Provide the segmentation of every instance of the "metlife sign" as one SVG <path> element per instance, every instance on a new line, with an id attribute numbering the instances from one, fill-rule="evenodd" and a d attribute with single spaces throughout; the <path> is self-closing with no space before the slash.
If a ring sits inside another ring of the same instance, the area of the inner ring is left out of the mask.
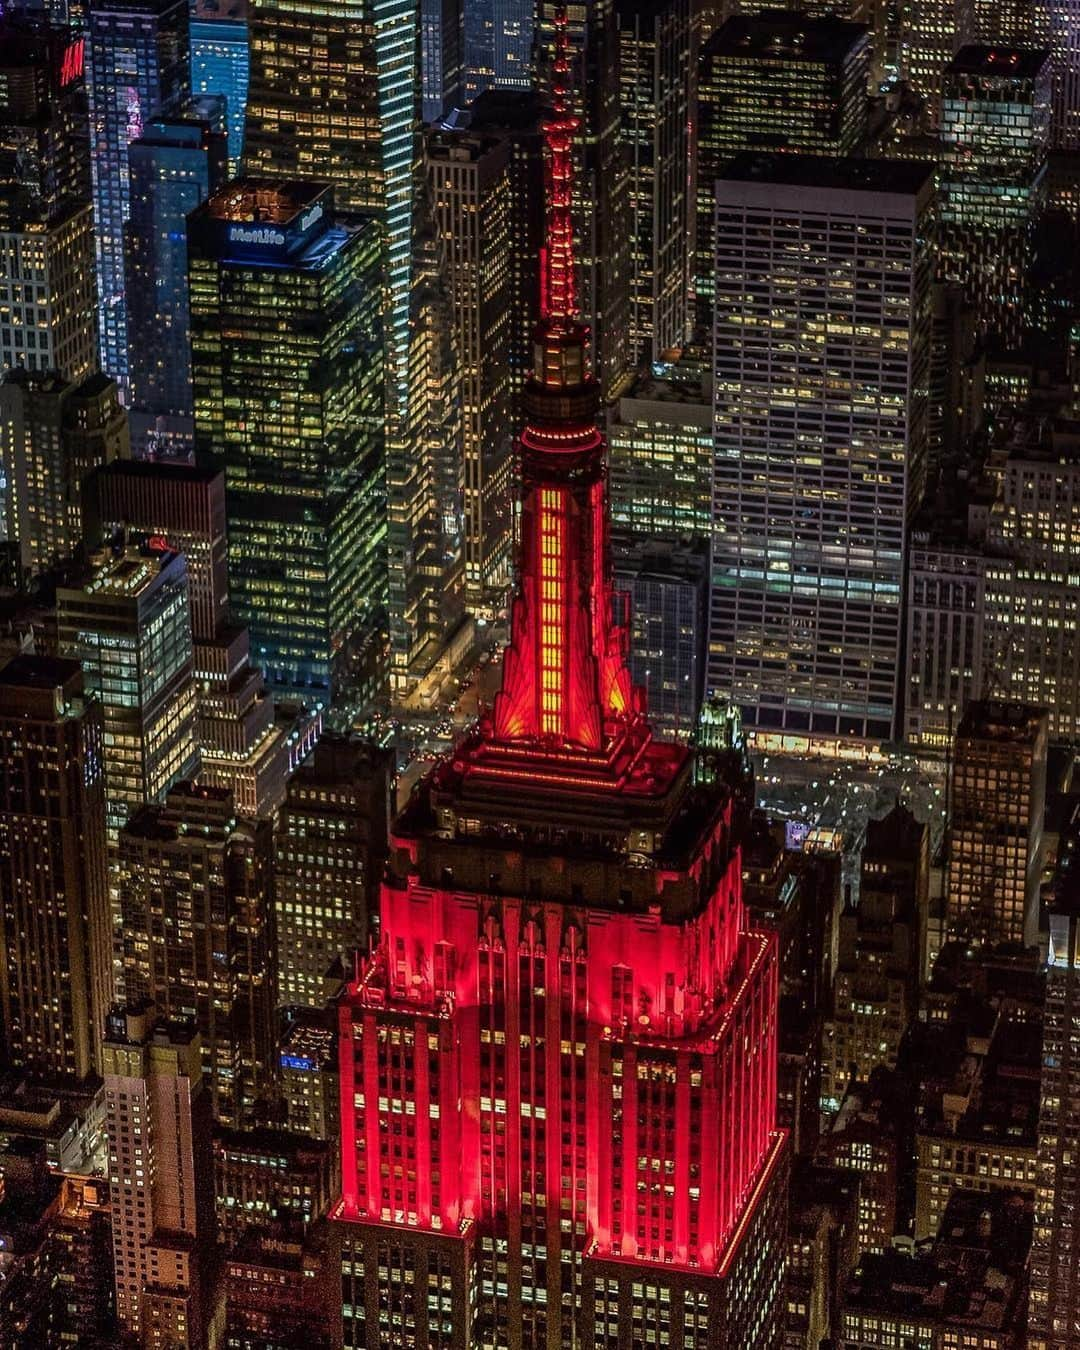
<path id="1" fill-rule="evenodd" d="M 315 224 L 322 219 L 324 212 L 324 207 L 321 202 L 317 202 L 307 211 L 301 217 L 299 223 L 299 231 L 301 235 L 305 233 Z"/>
<path id="2" fill-rule="evenodd" d="M 252 225 L 232 225 L 229 230 L 228 238 L 230 243 L 252 245 L 277 248 L 285 246 L 286 238 L 284 233 L 271 227 Z"/>
<path id="3" fill-rule="evenodd" d="M 325 216 L 325 204 L 321 201 L 317 201 L 285 222 L 266 223 L 258 220 L 233 221 L 228 224 L 225 234 L 229 255 L 238 260 L 262 261 L 268 263 L 283 263 L 307 242 L 310 235 L 318 229 Z"/>

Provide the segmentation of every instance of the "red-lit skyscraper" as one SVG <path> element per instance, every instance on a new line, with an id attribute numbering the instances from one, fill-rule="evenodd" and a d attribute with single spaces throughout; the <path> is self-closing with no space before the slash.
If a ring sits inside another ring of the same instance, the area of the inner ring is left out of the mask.
<path id="1" fill-rule="evenodd" d="M 573 120 L 565 109 L 566 51 L 557 58 L 554 111 L 546 129 L 549 181 L 540 322 L 521 442 L 521 553 L 510 644 L 494 713 L 417 788 L 394 825 L 377 950 L 361 967 L 341 1006 L 342 1197 L 334 1226 L 342 1280 L 341 1344 L 353 1350 L 400 1345 L 451 1350 L 614 1350 L 648 1342 L 699 1350 L 778 1345 L 784 1233 L 784 1136 L 775 1127 L 777 969 L 773 939 L 746 928 L 741 893 L 738 802 L 723 786 L 694 784 L 691 751 L 654 740 L 626 667 L 626 625 L 617 613 L 608 551 L 603 442 L 596 425 L 598 391 L 585 360 L 587 333 L 577 320 L 570 211 Z"/>

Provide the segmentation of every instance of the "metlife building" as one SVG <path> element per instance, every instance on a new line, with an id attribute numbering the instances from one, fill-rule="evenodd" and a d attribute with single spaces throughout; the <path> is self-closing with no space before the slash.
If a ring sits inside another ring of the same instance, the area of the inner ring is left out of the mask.
<path id="1" fill-rule="evenodd" d="M 276 690 L 313 705 L 342 695 L 357 655 L 385 598 L 385 472 L 382 432 L 384 350 L 380 323 L 382 244 L 376 221 L 338 222 L 331 188 L 320 184 L 241 179 L 214 195 L 188 219 L 192 356 L 197 451 L 223 465 L 226 476 L 230 589 L 237 621 L 250 627 L 252 656 Z"/>

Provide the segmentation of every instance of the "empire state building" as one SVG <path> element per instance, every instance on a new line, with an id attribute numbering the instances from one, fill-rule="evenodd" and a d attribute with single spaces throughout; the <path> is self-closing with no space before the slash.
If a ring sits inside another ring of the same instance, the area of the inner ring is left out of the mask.
<path id="1" fill-rule="evenodd" d="M 520 448 L 522 514 L 518 582 L 501 687 L 492 713 L 419 785 L 393 826 L 378 948 L 361 964 L 340 1008 L 342 1194 L 333 1225 L 341 1278 L 341 1345 L 352 1350 L 631 1350 L 667 1346 L 688 1350 L 755 1350 L 779 1345 L 782 1309 L 786 1139 L 776 1126 L 777 960 L 774 938 L 748 927 L 741 894 L 740 802 L 724 784 L 695 781 L 693 751 L 654 739 L 626 663 L 626 621 L 612 583 L 597 385 L 588 368 L 588 333 L 577 317 L 571 210 L 573 141 L 565 8 L 558 9 L 553 109 L 547 124 L 547 231 L 542 263 L 541 314 Z"/>

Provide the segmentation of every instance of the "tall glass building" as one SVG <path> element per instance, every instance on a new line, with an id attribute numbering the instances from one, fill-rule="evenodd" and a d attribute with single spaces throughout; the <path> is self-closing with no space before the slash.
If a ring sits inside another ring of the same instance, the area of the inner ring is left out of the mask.
<path id="1" fill-rule="evenodd" d="M 460 0 L 420 0 L 421 39 L 422 119 L 427 124 L 434 123 L 451 112 L 462 99 L 463 16 Z"/>
<path id="2" fill-rule="evenodd" d="M 382 449 L 383 352 L 380 327 L 382 249 L 376 222 L 346 228 L 336 217 L 331 189 L 320 185 L 242 179 L 221 190 L 189 217 L 190 309 L 197 448 L 216 457 L 226 471 L 230 593 L 237 620 L 250 628 L 252 655 L 272 685 L 310 703 L 327 702 L 347 683 L 349 665 L 366 623 L 385 601 L 385 514 Z"/>
<path id="3" fill-rule="evenodd" d="M 229 170 L 231 176 L 239 175 L 241 169 L 249 87 L 250 47 L 246 6 L 242 0 L 237 0 L 223 14 L 197 4 L 190 23 L 190 52 L 191 90 L 194 95 L 221 96 L 226 100 Z"/>
<path id="4" fill-rule="evenodd" d="M 129 148 L 131 213 L 127 228 L 126 279 L 128 322 L 128 373 L 134 454 L 152 454 L 159 445 L 163 450 L 190 449 L 193 434 L 189 331 L 186 218 L 226 177 L 225 103 L 219 96 L 190 99 L 174 116 L 155 117 Z"/>
<path id="5" fill-rule="evenodd" d="M 528 88 L 532 84 L 534 23 L 534 7 L 525 0 L 481 0 L 464 6 L 464 56 L 466 97 L 471 100 L 488 88 Z"/>
<path id="6" fill-rule="evenodd" d="M 178 553 L 130 549 L 95 566 L 81 584 L 57 589 L 57 641 L 60 655 L 82 662 L 86 688 L 103 703 L 106 821 L 112 843 L 129 816 L 144 804 L 161 801 L 174 782 L 196 776 L 199 770 L 188 573 L 185 558 Z"/>
<path id="7" fill-rule="evenodd" d="M 245 169 L 267 179 L 332 183 L 342 217 L 373 212 L 382 224 L 385 269 L 383 315 L 386 362 L 385 419 L 386 543 L 390 583 L 387 606 L 391 643 L 391 672 L 396 688 L 412 687 L 420 668 L 454 628 L 453 609 L 438 598 L 454 588 L 461 563 L 457 553 L 439 548 L 440 529 L 431 462 L 460 455 L 460 447 L 431 421 L 431 391 L 453 367 L 434 339 L 450 339 L 446 324 L 431 325 L 433 294 L 430 276 L 423 265 L 424 231 L 415 228 L 428 212 L 423 200 L 420 135 L 421 73 L 420 8 L 408 0 L 256 0 L 251 17 L 251 78 L 245 146 Z"/>
<path id="8" fill-rule="evenodd" d="M 169 108 L 189 85 L 188 7 L 184 0 L 92 0 L 88 13 L 88 88 L 91 134 L 91 160 L 99 303 L 100 357 L 104 369 L 124 384 L 127 373 L 127 344 L 125 290 L 125 227 L 130 211 L 129 146 L 142 135 L 152 117 Z"/>
<path id="9" fill-rule="evenodd" d="M 411 284 L 413 194 L 418 178 L 419 152 L 418 10 L 409 0 L 335 0 L 330 6 L 319 0 L 256 0 L 251 17 L 251 74 L 245 144 L 245 171 L 256 176 L 333 183 L 337 208 L 343 216 L 372 211 L 384 216 L 387 239 L 390 297 L 387 342 L 396 384 L 403 397 L 407 388 L 408 327 Z"/>
<path id="10" fill-rule="evenodd" d="M 941 269 L 944 279 L 961 284 L 965 299 L 974 306 L 979 335 L 994 334 L 1011 346 L 1022 341 L 1035 223 L 1043 208 L 1045 193 L 1044 175 L 1051 130 L 1051 62 L 1047 51 L 974 45 L 961 48 L 944 71 L 941 110 Z"/>

